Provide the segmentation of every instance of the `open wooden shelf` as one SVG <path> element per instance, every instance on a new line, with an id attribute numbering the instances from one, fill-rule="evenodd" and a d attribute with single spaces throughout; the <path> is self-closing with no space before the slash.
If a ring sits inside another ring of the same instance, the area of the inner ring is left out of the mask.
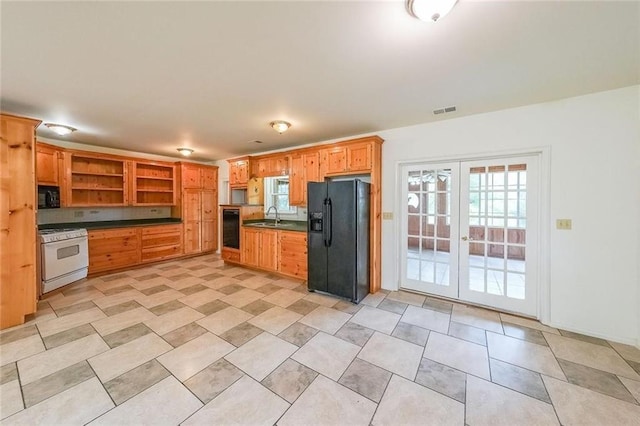
<path id="1" fill-rule="evenodd" d="M 98 154 L 92 155 L 85 155 L 78 153 L 71 153 L 69 159 L 69 173 L 68 177 L 70 184 L 68 198 L 70 206 L 122 206 L 128 204 L 127 189 L 127 160 Z"/>
<path id="2" fill-rule="evenodd" d="M 175 205 L 176 192 L 175 187 L 176 183 L 175 178 L 175 168 L 174 164 L 154 162 L 141 162 L 135 161 L 132 166 L 133 188 L 133 205 Z"/>

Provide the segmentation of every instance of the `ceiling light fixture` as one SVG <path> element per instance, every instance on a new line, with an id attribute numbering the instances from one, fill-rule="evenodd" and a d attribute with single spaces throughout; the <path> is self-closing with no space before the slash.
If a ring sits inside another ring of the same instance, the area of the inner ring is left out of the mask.
<path id="1" fill-rule="evenodd" d="M 51 130 L 52 131 L 61 136 L 64 136 L 70 134 L 78 129 L 68 126 L 59 124 L 49 123 L 45 123 L 45 126 Z"/>
<path id="2" fill-rule="evenodd" d="M 431 21 L 435 22 L 442 18 L 450 12 L 458 0 L 406 0 L 406 8 L 408 13 L 412 16 L 423 21 L 431 20 Z"/>
<path id="3" fill-rule="evenodd" d="M 177 151 L 181 154 L 186 157 L 191 155 L 194 151 L 193 149 L 187 148 L 178 148 Z"/>
<path id="4" fill-rule="evenodd" d="M 280 120 L 276 120 L 269 123 L 270 126 L 276 131 L 281 134 L 286 131 L 291 127 L 291 124 L 288 122 Z"/>

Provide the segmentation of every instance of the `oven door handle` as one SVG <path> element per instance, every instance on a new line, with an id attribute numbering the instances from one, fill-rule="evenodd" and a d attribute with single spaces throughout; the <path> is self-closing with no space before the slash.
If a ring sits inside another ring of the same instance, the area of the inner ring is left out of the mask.
<path id="1" fill-rule="evenodd" d="M 43 242 L 42 244 L 49 248 L 50 247 L 56 247 L 61 245 L 66 246 L 76 244 L 80 244 L 88 240 L 88 236 L 81 236 L 83 237 L 78 237 L 62 240 L 53 241 L 49 242 Z"/>

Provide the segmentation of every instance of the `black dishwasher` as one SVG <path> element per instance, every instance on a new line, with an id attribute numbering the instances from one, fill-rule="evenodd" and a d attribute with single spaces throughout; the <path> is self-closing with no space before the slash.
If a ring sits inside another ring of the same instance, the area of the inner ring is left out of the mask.
<path id="1" fill-rule="evenodd" d="M 223 247 L 237 249 L 239 249 L 240 233 L 240 216 L 239 209 L 235 208 L 223 208 L 222 214 L 223 228 Z"/>

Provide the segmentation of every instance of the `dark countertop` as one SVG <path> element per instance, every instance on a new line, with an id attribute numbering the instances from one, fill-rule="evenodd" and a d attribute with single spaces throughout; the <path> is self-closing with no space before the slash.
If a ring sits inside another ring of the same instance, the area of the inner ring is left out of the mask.
<path id="1" fill-rule="evenodd" d="M 74 228 L 97 229 L 122 228 L 130 227 L 159 225 L 174 224 L 178 224 L 182 223 L 182 220 L 178 218 L 160 218 L 156 219 L 121 220 L 111 221 L 85 222 L 60 223 L 54 224 L 44 224 L 38 225 L 38 229 L 53 229 Z"/>
<path id="2" fill-rule="evenodd" d="M 251 220 L 247 220 L 243 221 L 243 226 L 260 229 L 282 230 L 287 231 L 303 232 L 307 233 L 307 222 L 305 221 L 281 220 L 279 226 L 275 227 L 266 227 L 257 225 L 255 224 L 262 223 L 274 223 L 273 219 L 255 219 Z M 281 226 L 284 224 L 286 226 Z"/>

